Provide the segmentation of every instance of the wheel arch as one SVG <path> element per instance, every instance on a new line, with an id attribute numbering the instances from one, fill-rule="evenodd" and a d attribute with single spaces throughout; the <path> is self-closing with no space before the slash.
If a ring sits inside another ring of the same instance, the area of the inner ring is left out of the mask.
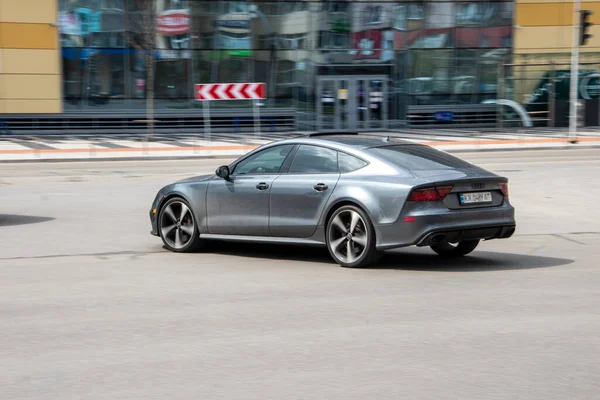
<path id="1" fill-rule="evenodd" d="M 192 204 L 188 198 L 183 193 L 179 192 L 171 192 L 166 195 L 162 197 L 157 206 L 157 215 L 158 213 L 159 215 L 162 210 L 165 203 L 174 198 L 181 198 L 187 202 L 188 204 L 192 205 Z"/>
<path id="2" fill-rule="evenodd" d="M 157 209 L 157 221 L 158 221 L 163 208 L 166 203 L 170 200 L 176 198 L 182 199 L 188 203 L 193 214 L 199 229 L 202 230 L 205 224 L 205 214 L 201 208 L 201 203 L 200 205 L 187 195 L 181 191 L 177 190 L 174 190 L 165 195 L 159 202 Z"/>
<path id="3" fill-rule="evenodd" d="M 333 214 L 336 210 L 344 206 L 349 205 L 359 208 L 366 213 L 370 220 L 371 224 L 374 224 L 373 216 L 369 209 L 362 202 L 355 199 L 347 198 L 343 198 L 337 200 L 328 206 L 324 215 L 322 222 L 323 227 L 326 229 L 327 225 Z"/>
<path id="4" fill-rule="evenodd" d="M 373 225 L 380 224 L 384 216 L 384 211 L 376 194 L 377 191 L 369 185 L 364 185 L 353 182 L 344 182 L 340 179 L 336 187 L 334 192 L 329 200 L 329 204 L 322 214 L 321 224 L 325 226 L 334 210 L 345 204 L 350 204 L 361 208 L 367 215 Z"/>

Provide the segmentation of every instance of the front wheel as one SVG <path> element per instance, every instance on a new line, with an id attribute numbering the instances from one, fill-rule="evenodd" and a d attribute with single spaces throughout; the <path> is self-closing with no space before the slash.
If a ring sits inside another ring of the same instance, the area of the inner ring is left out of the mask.
<path id="1" fill-rule="evenodd" d="M 454 244 L 446 242 L 438 243 L 431 246 L 432 250 L 438 254 L 442 256 L 449 257 L 458 257 L 463 256 L 472 252 L 479 244 L 480 240 L 466 240 Z"/>
<path id="2" fill-rule="evenodd" d="M 201 248 L 201 242 L 195 217 L 188 203 L 181 198 L 177 197 L 168 200 L 161 209 L 158 219 L 158 228 L 159 234 L 164 244 L 170 251 L 177 252 L 191 252 Z"/>
<path id="3" fill-rule="evenodd" d="M 326 234 L 327 246 L 331 256 L 335 261 L 343 267 L 356 268 L 360 268 L 373 265 L 379 260 L 380 255 L 375 246 L 375 233 L 371 223 L 368 217 L 364 211 L 357 207 L 348 205 L 349 206 L 343 206 L 336 210 L 328 221 Z"/>

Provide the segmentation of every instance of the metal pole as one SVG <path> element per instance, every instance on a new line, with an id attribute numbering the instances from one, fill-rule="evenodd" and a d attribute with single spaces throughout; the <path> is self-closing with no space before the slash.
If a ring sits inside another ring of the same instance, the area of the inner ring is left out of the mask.
<path id="1" fill-rule="evenodd" d="M 260 112 L 259 108 L 257 104 L 257 100 L 253 100 L 254 122 L 254 140 L 256 145 L 258 145 L 258 141 L 260 137 L 261 127 Z"/>
<path id="2" fill-rule="evenodd" d="M 574 144 L 577 140 L 576 138 L 577 132 L 577 105 L 578 101 L 577 90 L 579 62 L 579 23 L 581 7 L 581 0 L 575 0 L 574 3 L 573 26 L 572 49 L 570 83 L 570 100 L 569 123 L 569 141 Z"/>
<path id="3" fill-rule="evenodd" d="M 210 112 L 209 105 L 210 101 L 208 100 L 204 100 L 206 101 L 202 101 L 203 109 L 203 118 L 204 132 L 205 140 L 209 141 L 208 142 L 208 146 L 209 152 L 210 155 L 210 150 L 212 145 L 211 140 Z"/>
<path id="4" fill-rule="evenodd" d="M 503 92 L 504 82 L 504 65 L 502 59 L 498 64 L 497 75 L 498 73 L 497 83 L 498 81 L 497 90 L 497 99 L 500 100 L 504 98 Z M 496 110 L 497 116 L 497 128 L 499 128 L 499 131 L 503 131 L 503 106 L 497 102 Z"/>
<path id="5" fill-rule="evenodd" d="M 548 128 L 554 128 L 556 124 L 555 121 L 555 97 L 556 97 L 555 93 L 555 89 L 556 77 L 554 63 L 552 60 L 550 64 L 551 68 L 551 74 L 549 78 L 548 97 L 549 102 L 548 109 Z"/>

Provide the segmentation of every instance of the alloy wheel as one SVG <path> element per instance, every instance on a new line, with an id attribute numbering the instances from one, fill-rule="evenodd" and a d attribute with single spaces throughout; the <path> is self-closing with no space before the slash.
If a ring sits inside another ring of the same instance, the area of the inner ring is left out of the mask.
<path id="1" fill-rule="evenodd" d="M 187 205 L 180 201 L 174 201 L 167 204 L 161 213 L 160 226 L 161 233 L 166 243 L 171 247 L 178 250 L 185 248 L 194 238 L 195 226 L 194 219 L 191 211 Z"/>
<path id="2" fill-rule="evenodd" d="M 368 231 L 365 222 L 359 213 L 353 210 L 344 210 L 333 217 L 329 231 L 329 243 L 330 249 L 338 259 L 346 263 L 351 264 L 360 259 L 364 254 L 367 249 L 368 241 Z"/>

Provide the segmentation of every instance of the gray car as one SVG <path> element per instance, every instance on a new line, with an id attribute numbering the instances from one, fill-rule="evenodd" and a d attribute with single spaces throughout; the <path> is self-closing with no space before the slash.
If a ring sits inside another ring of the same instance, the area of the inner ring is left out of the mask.
<path id="1" fill-rule="evenodd" d="M 444 256 L 463 256 L 473 251 L 481 240 L 507 238 L 513 235 L 516 226 L 513 207 L 508 199 L 508 180 L 447 153 L 421 144 L 375 136 L 352 134 L 324 134 L 320 133 L 273 142 L 257 148 L 228 165 L 219 167 L 215 174 L 193 177 L 167 185 L 158 192 L 151 206 L 150 217 L 153 235 L 160 236 L 166 248 L 175 252 L 197 251 L 210 239 L 275 243 L 288 243 L 326 246 L 335 262 L 345 267 L 364 267 L 374 265 L 384 250 L 409 246 L 429 246 L 437 253 Z"/>

